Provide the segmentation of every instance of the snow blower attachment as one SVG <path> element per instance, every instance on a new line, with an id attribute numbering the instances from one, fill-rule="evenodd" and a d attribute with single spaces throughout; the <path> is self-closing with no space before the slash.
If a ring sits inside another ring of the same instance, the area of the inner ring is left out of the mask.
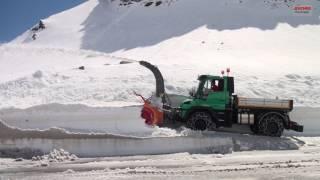
<path id="1" fill-rule="evenodd" d="M 148 99 L 146 99 L 140 95 L 136 94 L 142 98 L 145 103 L 141 112 L 141 117 L 145 119 L 145 123 L 152 126 L 156 125 L 164 127 L 174 127 L 185 126 L 194 130 L 213 130 L 220 127 L 230 127 L 234 124 L 246 125 L 250 127 L 251 131 L 255 134 L 280 137 L 285 129 L 299 132 L 303 132 L 303 126 L 291 120 L 289 114 L 293 108 L 293 100 L 253 98 L 249 98 L 239 97 L 234 94 L 234 78 L 222 75 L 215 76 L 209 75 L 202 75 L 198 77 L 199 82 L 198 87 L 189 97 L 178 95 L 169 95 L 165 93 L 163 76 L 157 67 L 145 61 L 140 61 L 139 63 L 153 72 L 156 80 L 156 93 Z"/>
<path id="2" fill-rule="evenodd" d="M 146 99 L 142 96 L 139 94 L 135 93 L 135 95 L 139 96 L 144 101 L 144 105 L 142 110 L 141 113 L 141 117 L 146 120 L 145 121 L 146 124 L 151 126 L 155 125 L 159 125 L 163 124 L 164 115 L 162 107 L 166 102 L 165 96 L 164 93 L 165 93 L 163 76 L 157 67 L 145 61 L 140 61 L 139 64 L 151 70 L 155 77 L 156 81 L 156 88 L 155 95 L 154 95 L 148 99 Z"/>
<path id="3" fill-rule="evenodd" d="M 159 125 L 163 123 L 163 120 L 164 114 L 161 108 L 161 107 L 156 106 L 153 104 L 152 103 L 151 98 L 147 99 L 146 99 L 141 95 L 134 92 L 135 95 L 141 97 L 141 98 L 144 102 L 143 109 L 142 107 L 141 113 L 141 117 L 145 120 L 145 124 L 152 126 Z"/>

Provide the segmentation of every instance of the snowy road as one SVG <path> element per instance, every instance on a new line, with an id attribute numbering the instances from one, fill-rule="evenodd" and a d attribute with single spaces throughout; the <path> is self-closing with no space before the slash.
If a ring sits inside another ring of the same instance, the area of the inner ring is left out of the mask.
<path id="1" fill-rule="evenodd" d="M 115 107 L 91 107 L 83 105 L 73 105 L 51 104 L 44 105 L 36 106 L 25 109 L 17 109 L 13 108 L 9 109 L 0 109 L 0 118 L 8 125 L 24 129 L 47 129 L 53 127 L 57 127 L 65 129 L 71 132 L 77 132 L 88 133 L 88 132 L 117 134 L 144 137 L 149 137 L 159 133 L 157 129 L 145 126 L 143 121 L 140 117 L 141 106 Z M 293 111 L 289 114 L 292 120 L 304 125 L 304 133 L 299 133 L 292 131 L 285 133 L 289 135 L 310 136 L 320 136 L 320 108 L 304 107 L 295 107 Z M 177 134 L 173 131 L 162 132 L 161 133 L 166 133 L 166 136 L 174 136 Z M 239 128 L 245 133 L 250 133 L 250 130 L 246 126 Z"/>
<path id="2" fill-rule="evenodd" d="M 320 179 L 320 140 L 318 131 L 320 124 L 318 120 L 320 116 L 318 108 L 296 107 L 290 116 L 305 126 L 305 133 L 286 132 L 287 138 L 269 140 L 268 137 L 251 136 L 236 134 L 207 132 L 202 134 L 198 137 L 197 133 L 185 136 L 173 130 L 154 128 L 149 128 L 143 125 L 143 121 L 139 117 L 140 107 L 125 107 L 99 108 L 76 105 L 64 105 L 54 104 L 22 109 L 9 109 L 0 111 L 1 118 L 7 123 L 15 127 L 37 129 L 46 129 L 54 126 L 63 128 L 73 132 L 106 132 L 131 136 L 135 135 L 147 139 L 129 140 L 124 139 L 115 141 L 111 139 L 98 142 L 100 149 L 95 145 L 86 146 L 111 155 L 130 154 L 159 154 L 177 152 L 182 152 L 177 154 L 150 155 L 92 158 L 81 158 L 71 162 L 49 163 L 49 167 L 42 167 L 39 161 L 24 160 L 18 163 L 13 159 L 0 158 L 0 179 L 96 179 L 202 179 Z M 232 153 L 222 154 L 209 154 L 208 147 L 216 147 L 220 136 L 221 147 L 232 147 Z M 78 142 L 74 140 L 66 143 L 72 147 L 82 146 L 89 141 Z M 64 144 L 57 141 L 52 143 L 53 148 Z M 67 148 L 69 152 L 74 153 L 78 151 Z M 82 152 L 92 153 L 91 149 L 87 149 Z M 241 128 L 242 132 L 248 132 L 247 128 Z M 207 154 L 189 154 L 193 152 Z M 47 148 L 51 149 L 46 140 Z M 189 147 L 198 148 L 196 151 Z M 21 141 L 23 145 L 29 143 Z M 140 145 L 136 146 L 139 140 Z"/>
<path id="3" fill-rule="evenodd" d="M 52 163 L 47 167 L 41 167 L 39 162 L 25 160 L 21 162 L 16 162 L 12 159 L 3 159 L 0 165 L 0 176 L 4 179 L 8 178 L 35 179 L 59 179 L 63 178 L 74 179 L 161 179 L 257 179 L 320 179 L 320 148 L 319 144 L 314 144 L 315 142 L 319 143 L 320 139 L 316 138 L 311 139 L 305 138 L 307 144 L 299 150 L 283 151 L 260 151 L 238 152 L 224 155 L 220 154 L 208 154 L 208 155 L 184 153 L 164 155 L 131 156 L 125 157 L 87 158 L 80 158 L 73 162 Z"/>
<path id="4" fill-rule="evenodd" d="M 320 179 L 320 143 L 319 132 L 315 129 L 319 129 L 319 112 L 317 108 L 307 108 L 299 107 L 291 114 L 292 118 L 304 124 L 306 132 L 302 134 L 287 132 L 288 140 L 284 138 L 271 140 L 267 137 L 251 136 L 236 134 L 220 133 L 202 133 L 200 138 L 195 134 L 184 137 L 177 132 L 163 129 L 155 129 L 144 127 L 139 116 L 139 107 L 113 108 L 93 108 L 75 105 L 69 106 L 63 106 L 55 104 L 42 106 L 24 110 L 12 109 L 0 111 L 4 121 L 16 127 L 45 129 L 53 126 L 62 127 L 75 132 L 111 132 L 120 134 L 125 131 L 127 135 L 137 135 L 149 138 L 139 140 L 143 145 L 152 147 L 141 147 L 145 152 L 137 150 L 131 154 L 149 154 L 156 151 L 160 154 L 167 152 L 183 152 L 176 154 L 150 155 L 90 158 L 80 158 L 74 161 L 48 163 L 46 167 L 40 165 L 48 162 L 25 160 L 18 162 L 13 159 L 0 158 L 0 179 L 123 179 L 231 179 Z M 232 147 L 234 152 L 225 154 L 209 154 L 208 145 L 216 146 L 218 135 L 224 143 L 220 147 Z M 116 142 L 117 146 L 110 144 L 101 145 L 99 150 L 116 154 L 121 153 L 114 148 L 124 144 L 129 150 L 133 148 L 129 142 L 137 140 L 123 140 Z M 207 150 L 204 154 L 189 154 L 190 147 L 197 147 L 203 150 Z M 113 113 L 118 115 L 116 121 Z M 200 139 L 207 141 L 201 144 Z M 120 148 L 123 153 L 126 148 Z M 85 119 L 94 117 L 94 120 Z M 52 143 L 56 146 L 61 143 Z M 271 152 L 272 147 L 276 147 Z M 126 112 L 121 114 L 119 111 Z"/>
<path id="5" fill-rule="evenodd" d="M 12 127 L 21 128 L 21 130 L 7 129 L 4 127 L 0 133 L 3 137 L 0 146 L 1 150 L 6 154 L 9 149 L 19 149 L 28 150 L 27 153 L 21 152 L 20 157 L 31 157 L 28 149 L 38 152 L 47 153 L 54 149 L 62 148 L 81 157 L 96 157 L 113 156 L 138 155 L 161 154 L 186 152 L 193 153 L 227 153 L 232 151 L 249 150 L 283 150 L 296 149 L 301 146 L 295 137 L 301 138 L 306 137 L 319 137 L 320 124 L 318 120 L 320 116 L 318 108 L 297 107 L 291 115 L 292 119 L 300 123 L 305 126 L 305 133 L 300 133 L 289 131 L 284 132 L 285 137 L 276 140 L 265 137 L 247 135 L 251 133 L 248 127 L 236 125 L 232 128 L 226 128 L 221 131 L 232 131 L 237 133 L 205 132 L 193 132 L 187 129 L 175 130 L 155 127 L 155 128 L 145 126 L 143 120 L 139 117 L 140 111 L 140 106 L 130 107 L 111 107 L 107 108 L 91 107 L 80 105 L 68 105 L 50 104 L 48 105 L 38 106 L 26 109 L 9 109 L 0 111 L 0 118 L 7 124 Z M 52 129 L 47 132 L 40 132 L 37 130 L 45 130 L 53 127 L 61 128 L 59 129 Z M 3 157 L 19 157 L 18 155 L 0 155 Z M 69 138 L 74 136 L 74 140 Z M 63 133 L 64 129 L 68 131 Z M 99 136 L 104 136 L 104 139 Z"/>

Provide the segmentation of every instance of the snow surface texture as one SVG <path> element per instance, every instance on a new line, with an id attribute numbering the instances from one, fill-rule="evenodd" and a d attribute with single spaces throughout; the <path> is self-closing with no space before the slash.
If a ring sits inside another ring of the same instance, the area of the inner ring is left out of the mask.
<path id="1" fill-rule="evenodd" d="M 207 180 L 205 179 L 232 179 L 243 180 L 252 179 L 256 180 L 265 179 L 272 179 L 283 180 L 292 179 L 315 180 L 320 179 L 319 167 L 320 163 L 319 138 L 304 138 L 306 145 L 299 150 L 269 151 L 255 151 L 235 152 L 231 154 L 194 154 L 184 153 L 161 155 L 146 155 L 140 156 L 118 157 L 92 158 L 79 158 L 72 162 L 68 162 L 50 163 L 47 168 L 39 167 L 38 161 L 25 160 L 17 162 L 10 159 L 1 159 L 0 168 L 1 176 L 5 179 L 97 179 L 127 179 L 131 180 L 140 179 L 150 179 L 157 180 L 176 179 L 180 180 L 193 179 Z"/>
<path id="2" fill-rule="evenodd" d="M 151 93 L 155 87 L 150 87 L 153 83 L 152 74 L 137 64 L 120 64 L 120 62 L 127 60 L 122 58 L 115 58 L 101 53 L 60 49 L 40 48 L 27 47 L 23 46 L 2 46 L 0 52 L 1 72 L 4 75 L 0 77 L 0 87 L 1 91 L 0 100 L 0 107 L 30 107 L 36 105 L 52 103 L 76 104 L 80 103 L 95 106 L 123 106 L 129 104 L 139 104 L 139 99 L 133 94 L 133 90 L 140 92 Z M 85 66 L 84 70 L 79 69 L 80 66 Z M 120 73 L 125 70 L 128 73 Z M 149 81 L 143 79 L 146 77 Z M 135 103 L 127 103 L 131 101 Z"/>
<path id="3" fill-rule="evenodd" d="M 126 64 L 120 64 L 123 59 L 114 57 L 99 53 L 80 51 L 69 51 L 61 49 L 40 48 L 36 48 L 28 46 L 10 46 L 0 46 L 0 61 L 1 65 L 0 88 L 1 92 L 0 97 L 0 108 L 11 107 L 26 108 L 32 106 L 51 103 L 74 104 L 83 104 L 93 106 L 113 106 L 136 105 L 141 103 L 140 99 L 133 94 L 133 90 L 146 96 L 150 96 L 155 88 L 155 81 L 153 75 L 146 69 L 136 63 Z M 254 75 L 248 72 L 245 74 L 240 73 L 233 73 L 236 78 L 236 91 L 240 96 L 273 98 L 277 97 L 294 99 L 296 105 L 313 106 L 317 106 L 320 99 L 319 91 L 320 87 L 320 77 L 317 75 L 300 75 L 296 73 L 279 75 L 281 76 Z M 168 93 L 187 95 L 189 90 L 197 84 L 197 75 L 205 73 L 210 73 L 210 65 L 206 67 L 199 67 L 185 63 L 183 64 L 164 65 L 158 64 L 165 78 L 166 89 Z M 85 71 L 77 68 L 81 66 L 85 66 Z"/>
<path id="4" fill-rule="evenodd" d="M 32 160 L 34 161 L 38 161 L 55 162 L 72 161 L 76 160 L 78 157 L 75 155 L 68 152 L 63 149 L 54 149 L 48 154 L 40 156 L 36 156 L 32 157 Z"/>
<path id="5" fill-rule="evenodd" d="M 217 132 L 202 132 L 192 131 L 188 129 L 175 130 L 157 127 L 153 128 L 145 126 L 143 122 L 138 116 L 140 107 L 126 107 L 98 108 L 88 107 L 81 105 L 67 105 L 51 104 L 25 109 L 9 109 L 1 110 L 0 114 L 4 119 L 3 123 L 0 127 L 0 135 L 2 144 L 0 146 L 1 157 L 21 157 L 30 158 L 35 155 L 42 155 L 49 152 L 53 149 L 58 149 L 62 148 L 79 156 L 85 157 L 106 156 L 148 154 L 157 154 L 182 152 L 199 153 L 229 153 L 233 151 L 268 150 L 281 150 L 296 149 L 304 145 L 305 140 L 303 136 L 319 136 L 319 132 L 320 124 L 318 123 L 319 109 L 315 109 L 298 107 L 291 115 L 292 119 L 305 124 L 305 133 L 286 132 L 284 138 L 278 138 L 255 136 L 249 135 L 250 131 L 247 126 L 236 126 L 232 129 L 225 129 L 234 132 L 243 133 L 241 134 L 233 134 Z M 318 144 L 315 140 L 314 144 Z"/>
<path id="6" fill-rule="evenodd" d="M 201 74 L 219 74 L 221 70 L 230 67 L 236 83 L 236 91 L 240 96 L 295 99 L 295 105 L 308 106 L 319 106 L 320 76 L 319 70 L 320 36 L 319 13 L 320 2 L 315 0 L 310 1 L 296 0 L 292 1 L 254 0 L 231 1 L 193 0 L 165 1 L 159 6 L 154 5 L 146 6 L 146 1 L 123 4 L 124 1 L 90 0 L 74 8 L 52 16 L 43 20 L 47 28 L 37 32 L 37 40 L 32 40 L 33 32 L 29 30 L 10 43 L 0 46 L 0 108 L 9 107 L 27 108 L 32 106 L 51 103 L 74 104 L 83 104 L 91 106 L 114 106 L 135 105 L 142 102 L 132 94 L 133 90 L 149 97 L 154 89 L 154 78 L 150 72 L 137 64 L 119 64 L 121 60 L 115 57 L 149 61 L 157 65 L 164 75 L 167 93 L 188 95 L 188 89 L 196 85 L 196 77 Z M 313 5 L 312 15 L 298 15 L 294 13 L 293 7 L 300 4 Z M 85 70 L 78 70 L 79 66 L 84 66 Z"/>
<path id="7" fill-rule="evenodd" d="M 178 136 L 172 137 L 159 137 L 143 138 L 119 136 L 107 134 L 95 134 L 73 133 L 67 132 L 60 130 L 53 129 L 38 131 L 40 130 L 26 130 L 10 127 L 1 121 L 0 128 L 1 128 L 0 135 L 1 139 L 0 150 L 0 157 L 22 157 L 29 158 L 35 155 L 50 153 L 50 155 L 44 159 L 48 160 L 52 159 L 69 159 L 71 155 L 65 152 L 57 151 L 49 152 L 53 149 L 63 149 L 80 157 L 90 157 L 113 156 L 133 155 L 160 154 L 184 152 L 197 153 L 217 153 L 224 154 L 236 151 L 263 150 L 295 150 L 304 145 L 303 141 L 288 137 L 278 138 L 221 133 L 211 132 L 196 132 L 184 133 Z"/>
<path id="8" fill-rule="evenodd" d="M 13 108 L 0 110 L 0 116 L 5 123 L 13 127 L 24 129 L 35 129 L 44 130 L 54 127 L 75 133 L 106 133 L 118 135 L 141 137 L 171 137 L 180 136 L 182 132 L 188 133 L 182 129 L 178 131 L 166 128 L 150 127 L 145 125 L 143 120 L 140 116 L 141 106 L 125 107 L 91 107 L 83 105 L 46 104 L 25 109 L 19 109 Z M 303 136 L 319 136 L 320 122 L 319 123 L 320 112 L 319 108 L 300 107 L 296 107 L 290 115 L 292 120 L 304 125 L 304 132 L 300 133 L 289 131 L 284 132 L 288 135 Z M 245 126 L 243 127 L 236 127 L 231 131 L 240 130 L 241 133 L 250 133 L 249 127 Z"/>

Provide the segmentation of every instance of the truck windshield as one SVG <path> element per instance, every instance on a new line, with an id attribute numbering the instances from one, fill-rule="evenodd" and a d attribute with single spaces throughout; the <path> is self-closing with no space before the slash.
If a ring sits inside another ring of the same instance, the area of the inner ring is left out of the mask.
<path id="1" fill-rule="evenodd" d="M 202 91 L 204 96 L 208 96 L 209 92 L 211 91 L 212 81 L 208 80 L 206 80 L 203 87 Z"/>

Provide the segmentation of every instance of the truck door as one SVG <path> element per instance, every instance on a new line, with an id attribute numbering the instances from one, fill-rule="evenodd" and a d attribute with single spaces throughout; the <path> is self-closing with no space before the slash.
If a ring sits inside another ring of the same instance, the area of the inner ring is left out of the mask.
<path id="1" fill-rule="evenodd" d="M 218 79 L 208 79 L 205 84 L 204 86 L 204 90 L 203 95 L 204 95 L 206 100 L 206 104 L 214 109 L 219 110 L 225 110 L 226 106 L 229 102 L 229 94 L 227 91 L 227 82 L 226 78 L 222 78 Z"/>

